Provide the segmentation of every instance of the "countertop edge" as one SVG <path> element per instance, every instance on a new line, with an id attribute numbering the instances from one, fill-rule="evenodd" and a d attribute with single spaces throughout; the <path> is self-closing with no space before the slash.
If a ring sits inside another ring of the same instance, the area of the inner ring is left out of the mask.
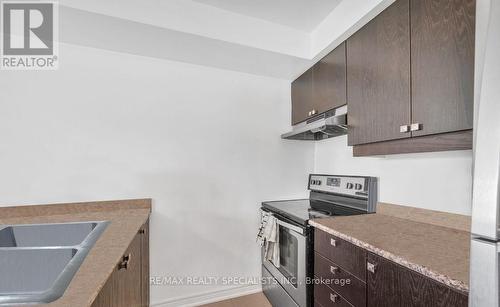
<path id="1" fill-rule="evenodd" d="M 391 253 L 367 243 L 323 225 L 312 220 L 310 220 L 308 224 L 332 235 L 336 236 L 353 244 L 361 248 L 365 249 L 378 255 L 419 273 L 436 281 L 446 285 L 454 289 L 467 293 L 469 292 L 469 287 L 461 281 L 453 279 L 448 276 L 436 272 L 424 266 L 409 261 L 400 256 Z"/>
<path id="2" fill-rule="evenodd" d="M 9 218 L 36 217 L 82 213 L 91 212 L 105 212 L 123 210 L 148 209 L 151 214 L 152 210 L 152 198 L 141 198 L 139 199 L 127 199 L 117 200 L 93 201 L 62 203 L 42 204 L 34 205 L 30 204 L 24 205 L 4 206 L 0 206 L 0 213 L 3 218 Z"/>

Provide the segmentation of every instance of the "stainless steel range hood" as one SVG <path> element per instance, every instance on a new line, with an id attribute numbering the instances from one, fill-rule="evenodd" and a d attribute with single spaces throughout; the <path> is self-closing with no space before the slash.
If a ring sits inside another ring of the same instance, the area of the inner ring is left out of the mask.
<path id="1" fill-rule="evenodd" d="M 293 126 L 292 131 L 281 135 L 281 138 L 285 139 L 302 140 L 320 140 L 347 134 L 347 105 L 346 105 L 339 108 L 326 112 L 299 124 Z"/>

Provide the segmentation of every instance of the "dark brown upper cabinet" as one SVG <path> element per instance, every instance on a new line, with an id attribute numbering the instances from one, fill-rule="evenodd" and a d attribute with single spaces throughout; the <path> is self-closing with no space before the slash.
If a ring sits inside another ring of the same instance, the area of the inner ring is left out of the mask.
<path id="1" fill-rule="evenodd" d="M 301 76 L 292 82 L 292 124 L 296 124 L 303 121 L 332 109 L 346 104 L 347 100 L 346 95 L 346 47 L 344 42 L 323 58 Z"/>
<path id="2" fill-rule="evenodd" d="M 409 0 L 398 0 L 366 25 L 347 40 L 347 72 L 348 126 L 348 144 L 352 145 L 384 141 L 410 137 L 410 134 L 400 133 L 400 126 L 409 124 L 410 118 L 410 40 L 409 17 Z"/>
<path id="3" fill-rule="evenodd" d="M 419 130 L 413 131 L 412 136 L 418 136 L 472 129 L 473 125 L 473 106 L 475 23 L 475 0 L 411 0 L 411 35 L 412 39 L 411 52 L 412 84 L 412 122 L 420 124 Z"/>
<path id="4" fill-rule="evenodd" d="M 291 88 L 292 110 L 292 123 L 293 125 L 303 121 L 310 117 L 310 113 L 313 108 L 312 103 L 312 67 L 296 79 L 296 80 L 292 82 Z"/>
<path id="5" fill-rule="evenodd" d="M 346 90 L 346 48 L 345 43 L 343 43 L 313 66 L 313 91 L 312 98 L 314 110 L 316 110 L 318 114 L 346 104 L 347 103 Z"/>
<path id="6" fill-rule="evenodd" d="M 475 0 L 398 0 L 347 40 L 347 87 L 349 136 L 348 145 L 354 145 L 354 156 L 416 152 L 468 149 L 472 148 L 473 106 L 475 17 Z"/>

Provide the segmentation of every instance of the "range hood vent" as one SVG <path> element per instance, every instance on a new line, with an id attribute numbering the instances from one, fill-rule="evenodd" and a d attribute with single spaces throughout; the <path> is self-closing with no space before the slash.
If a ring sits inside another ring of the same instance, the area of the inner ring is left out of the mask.
<path id="1" fill-rule="evenodd" d="M 347 106 L 342 106 L 342 107 L 326 112 L 306 121 L 293 126 L 292 131 L 281 135 L 281 138 L 285 139 L 302 140 L 320 140 L 347 134 Z"/>

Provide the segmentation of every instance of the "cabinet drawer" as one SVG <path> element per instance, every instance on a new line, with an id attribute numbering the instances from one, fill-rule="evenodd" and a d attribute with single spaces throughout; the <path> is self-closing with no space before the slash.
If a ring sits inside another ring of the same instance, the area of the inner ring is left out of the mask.
<path id="1" fill-rule="evenodd" d="M 315 306 L 330 307 L 330 306 L 335 307 L 355 307 L 352 305 L 340 295 L 326 286 L 319 284 L 314 286 L 314 294 Z"/>
<path id="2" fill-rule="evenodd" d="M 363 281 L 366 281 L 366 251 L 346 241 L 329 234 L 323 231 L 316 229 L 315 231 L 314 246 L 315 251 L 343 268 Z"/>
<path id="3" fill-rule="evenodd" d="M 328 281 L 327 286 L 344 297 L 348 301 L 355 306 L 366 306 L 366 284 L 350 273 L 338 265 L 328 260 L 317 253 L 315 253 L 314 275 L 319 278 Z"/>

